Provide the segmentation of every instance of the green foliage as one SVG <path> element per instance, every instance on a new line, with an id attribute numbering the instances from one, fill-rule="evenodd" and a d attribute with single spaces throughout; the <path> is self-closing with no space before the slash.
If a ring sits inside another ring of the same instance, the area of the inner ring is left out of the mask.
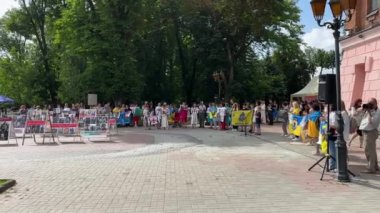
<path id="1" fill-rule="evenodd" d="M 284 99 L 297 89 L 307 83 L 313 67 L 318 66 L 316 60 L 311 61 L 299 48 L 302 27 L 299 23 L 300 12 L 293 0 L 239 0 L 235 1 L 223 0 L 66 0 L 20 0 L 21 7 L 8 12 L 0 21 L 1 54 L 0 59 L 0 92 L 12 97 L 21 103 L 62 102 L 85 102 L 87 93 L 97 93 L 100 101 L 109 102 L 141 101 L 145 100 L 174 102 L 187 101 L 212 100 L 218 92 L 218 85 L 211 76 L 216 71 L 222 71 L 224 75 L 222 95 L 227 99 L 231 97 L 241 100 L 247 100 L 271 98 Z"/>
<path id="2" fill-rule="evenodd" d="M 317 68 L 321 69 L 318 72 L 321 73 L 323 72 L 323 69 L 330 69 L 334 67 L 335 67 L 335 52 L 333 51 L 326 51 L 322 49 L 307 47 L 305 50 L 306 57 L 310 66 L 312 66 L 317 73 L 317 69 Z"/>

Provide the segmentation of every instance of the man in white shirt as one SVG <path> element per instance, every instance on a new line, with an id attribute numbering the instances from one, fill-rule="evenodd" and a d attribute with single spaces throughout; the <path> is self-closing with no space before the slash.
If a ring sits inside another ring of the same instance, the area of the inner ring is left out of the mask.
<path id="1" fill-rule="evenodd" d="M 377 106 L 377 100 L 374 98 L 372 98 L 367 105 L 368 106 L 363 105 L 363 111 L 365 111 L 362 121 L 361 121 L 359 129 L 362 130 L 365 143 L 365 152 L 368 163 L 368 170 L 362 172 L 366 173 L 376 173 L 377 170 L 379 170 L 376 148 L 376 141 L 378 137 L 378 128 L 380 121 L 380 111 Z"/>

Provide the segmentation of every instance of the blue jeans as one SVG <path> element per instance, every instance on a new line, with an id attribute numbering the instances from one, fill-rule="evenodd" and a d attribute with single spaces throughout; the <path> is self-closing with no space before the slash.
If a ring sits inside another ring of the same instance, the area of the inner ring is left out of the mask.
<path id="1" fill-rule="evenodd" d="M 334 158 L 330 158 L 329 164 L 330 168 L 328 169 L 332 170 L 336 169 L 336 161 L 333 159 L 336 159 L 336 150 L 335 141 L 331 140 L 328 141 L 329 149 L 329 153 L 331 157 L 332 157 Z"/>

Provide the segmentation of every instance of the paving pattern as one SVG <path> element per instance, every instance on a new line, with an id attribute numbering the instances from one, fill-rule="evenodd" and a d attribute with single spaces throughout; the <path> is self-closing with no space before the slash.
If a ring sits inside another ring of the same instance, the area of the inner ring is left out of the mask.
<path id="1" fill-rule="evenodd" d="M 278 135 L 279 127 L 265 127 L 263 137 L 246 136 L 237 132 L 223 132 L 205 129 L 174 129 L 166 131 L 135 129 L 122 129 L 112 143 L 98 143 L 88 142 L 75 144 L 43 145 L 36 145 L 29 141 L 23 146 L 0 146 L 0 178 L 12 178 L 17 180 L 17 185 L 6 193 L 0 194 L 0 212 L 335 212 L 379 212 L 380 175 L 361 175 L 348 184 L 338 183 L 332 173 L 327 174 L 324 180 L 320 181 L 321 168 L 317 167 L 312 171 L 307 173 L 307 169 L 318 157 L 310 155 L 314 148 L 302 145 L 290 145 L 286 139 Z M 364 167 L 363 153 L 357 146 L 350 151 L 350 168 L 356 172 Z"/>

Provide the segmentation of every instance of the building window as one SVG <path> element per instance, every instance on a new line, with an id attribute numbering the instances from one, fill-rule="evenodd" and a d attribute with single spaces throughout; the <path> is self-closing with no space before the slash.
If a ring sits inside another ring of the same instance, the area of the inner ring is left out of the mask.
<path id="1" fill-rule="evenodd" d="M 369 11 L 368 9 L 368 13 L 370 13 L 378 9 L 379 9 L 379 4 L 380 6 L 379 2 L 380 0 L 369 0 L 368 7 Z"/>

